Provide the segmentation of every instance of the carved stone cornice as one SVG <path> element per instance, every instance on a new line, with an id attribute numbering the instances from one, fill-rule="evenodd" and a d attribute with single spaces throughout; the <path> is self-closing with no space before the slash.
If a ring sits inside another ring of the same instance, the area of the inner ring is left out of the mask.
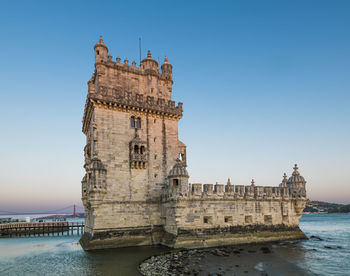
<path id="1" fill-rule="evenodd" d="M 120 88 L 112 88 L 101 86 L 96 93 L 88 93 L 88 100 L 100 104 L 119 107 L 127 109 L 135 110 L 148 113 L 153 113 L 176 118 L 181 119 L 183 110 L 181 101 L 176 107 L 174 101 L 170 101 L 166 102 L 164 98 L 156 98 L 149 96 L 144 97 L 144 95 L 136 93 L 128 92 Z M 85 110 L 86 115 L 90 114 L 86 109 L 90 107 L 86 103 Z M 85 113 L 84 116 L 85 119 Z"/>

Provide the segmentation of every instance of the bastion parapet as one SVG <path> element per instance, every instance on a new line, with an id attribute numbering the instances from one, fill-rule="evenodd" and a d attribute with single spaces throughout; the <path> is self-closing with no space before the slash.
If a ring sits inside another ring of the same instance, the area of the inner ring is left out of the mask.
<path id="1" fill-rule="evenodd" d="M 186 145 L 178 139 L 178 120 L 182 119 L 183 107 L 181 101 L 176 105 L 172 98 L 172 66 L 166 57 L 161 66 L 152 58 L 150 50 L 137 68 L 136 61 L 130 64 L 126 58 L 123 64 L 118 56 L 114 62 L 101 37 L 95 48 L 95 70 L 88 82 L 88 90 L 83 119 L 83 132 L 86 136 L 86 144 L 84 148 L 85 168 L 86 173 L 82 180 L 82 199 L 85 210 L 85 232 L 80 242 L 85 250 L 131 246 L 162 244 L 171 247 L 183 247 L 187 248 L 206 247 L 245 243 L 306 238 L 299 228 L 299 220 L 306 203 L 305 179 L 300 175 L 297 165 L 289 178 L 284 174 L 281 184 L 274 186 L 257 186 L 253 179 L 250 185 L 234 185 L 229 178 L 226 184 L 189 183 L 189 176 L 187 169 Z"/>

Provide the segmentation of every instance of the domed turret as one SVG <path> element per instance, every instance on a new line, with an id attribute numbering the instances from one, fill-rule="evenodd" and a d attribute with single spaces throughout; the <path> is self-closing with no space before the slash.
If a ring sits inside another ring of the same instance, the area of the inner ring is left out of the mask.
<path id="1" fill-rule="evenodd" d="M 169 185 L 169 192 L 171 196 L 175 197 L 180 196 L 184 196 L 188 194 L 188 181 L 189 175 L 186 169 L 185 163 L 178 159 L 177 158 L 176 163 L 172 169 L 170 171 L 168 175 Z"/>
<path id="2" fill-rule="evenodd" d="M 94 46 L 95 52 L 95 63 L 103 61 L 107 61 L 108 52 L 108 48 L 107 47 L 104 43 L 101 35 L 98 43 Z"/>
<path id="3" fill-rule="evenodd" d="M 161 67 L 162 73 L 163 76 L 167 79 L 172 80 L 172 66 L 168 61 L 167 57 L 165 55 L 165 59 Z"/>
<path id="4" fill-rule="evenodd" d="M 288 179 L 287 184 L 291 192 L 294 197 L 306 197 L 306 193 L 305 186 L 306 182 L 303 176 L 300 175 L 297 164 L 295 164 L 293 174 L 292 172 L 292 176 Z"/>
<path id="5" fill-rule="evenodd" d="M 152 58 L 150 50 L 148 50 L 147 58 L 143 59 L 141 62 L 141 68 L 145 70 L 146 71 L 158 72 L 157 71 L 158 64 L 157 61 Z"/>
<path id="6" fill-rule="evenodd" d="M 171 177 L 189 177 L 188 173 L 185 167 L 181 161 L 182 160 L 177 159 L 176 163 L 172 169 L 170 171 L 168 175 L 169 179 Z"/>
<path id="7" fill-rule="evenodd" d="M 87 178 L 85 179 L 86 183 L 86 189 L 87 191 L 95 193 L 95 199 L 98 199 L 98 194 L 105 193 L 106 191 L 106 175 L 107 171 L 101 160 L 96 157 L 95 157 L 91 159 L 91 161 L 87 170 Z"/>
<path id="8" fill-rule="evenodd" d="M 291 177 L 288 179 L 287 184 L 297 184 L 306 183 L 306 182 L 303 176 L 301 176 L 298 170 L 298 168 L 297 164 L 295 164 L 294 169 L 294 170 Z"/>

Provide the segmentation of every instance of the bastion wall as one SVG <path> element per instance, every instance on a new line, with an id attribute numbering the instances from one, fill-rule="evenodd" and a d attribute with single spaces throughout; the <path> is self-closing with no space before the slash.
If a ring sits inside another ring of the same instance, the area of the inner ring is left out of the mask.
<path id="1" fill-rule="evenodd" d="M 85 250 L 119 247 L 161 244 L 171 247 L 181 247 L 190 248 L 289 239 L 305 238 L 298 225 L 301 214 L 306 202 L 305 180 L 299 173 L 296 165 L 292 176 L 287 180 L 286 174 L 279 186 L 273 187 L 255 186 L 254 182 L 249 186 L 226 184 L 189 184 L 188 180 L 186 146 L 178 139 L 178 122 L 182 116 L 182 103 L 176 104 L 172 99 L 172 66 L 166 58 L 161 66 L 151 56 L 150 51 L 137 68 L 135 61 L 130 65 L 126 58 L 122 64 L 119 57 L 114 61 L 102 39 L 95 46 L 95 70 L 88 84 L 88 90 L 83 119 L 83 132 L 86 136 L 86 144 L 84 148 L 84 166 L 86 173 L 82 180 L 82 199 L 85 210 L 85 232 L 80 242 Z"/>

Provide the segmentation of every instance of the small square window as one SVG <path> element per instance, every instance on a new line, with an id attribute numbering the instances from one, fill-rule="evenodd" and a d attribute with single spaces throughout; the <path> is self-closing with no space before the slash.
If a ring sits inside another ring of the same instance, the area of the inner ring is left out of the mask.
<path id="1" fill-rule="evenodd" d="M 266 215 L 265 214 L 264 219 L 265 224 L 272 224 L 272 216 L 270 215 Z"/>
<path id="2" fill-rule="evenodd" d="M 204 216 L 203 220 L 204 224 L 212 224 L 212 217 L 210 216 Z"/>
<path id="3" fill-rule="evenodd" d="M 245 216 L 245 223 L 247 224 L 251 224 L 252 222 L 252 216 Z"/>

